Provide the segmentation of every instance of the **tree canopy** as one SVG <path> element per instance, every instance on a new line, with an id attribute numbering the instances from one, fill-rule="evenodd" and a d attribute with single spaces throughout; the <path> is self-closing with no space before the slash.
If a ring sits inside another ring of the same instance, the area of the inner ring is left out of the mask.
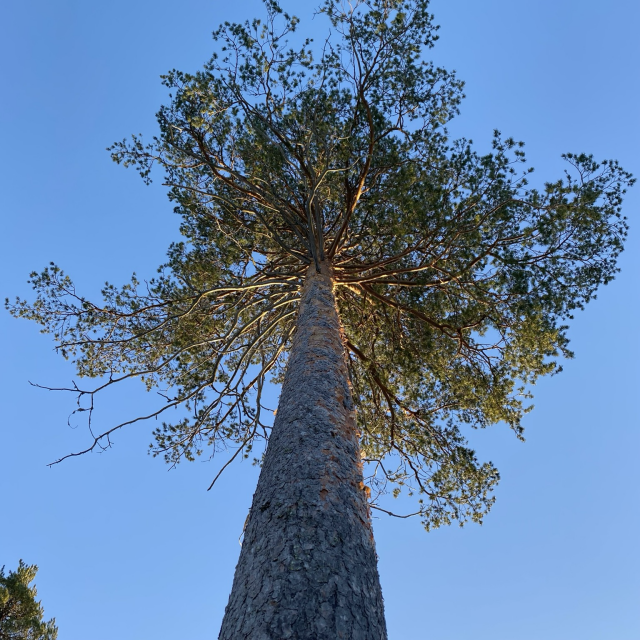
<path id="1" fill-rule="evenodd" d="M 55 338 L 58 350 L 77 365 L 78 376 L 101 379 L 94 387 L 69 386 L 91 421 L 96 393 L 125 379 L 138 378 L 164 398 L 158 410 L 97 433 L 85 452 L 109 446 L 115 430 L 183 406 L 182 418 L 155 429 L 152 451 L 172 464 L 207 452 L 230 451 L 227 464 L 269 437 L 270 423 L 262 395 L 269 378 L 280 382 L 291 342 L 302 283 L 309 265 L 331 262 L 374 507 L 385 493 L 405 490 L 418 498 L 416 511 L 426 528 L 482 518 L 494 501 L 491 492 L 499 477 L 492 463 L 478 461 L 462 430 L 504 422 L 520 437 L 531 386 L 539 376 L 560 371 L 559 357 L 570 357 L 566 322 L 614 277 L 627 226 L 620 209 L 624 191 L 634 180 L 614 161 L 598 162 L 586 154 L 566 154 L 567 170 L 562 178 L 532 187 L 522 144 L 495 131 L 491 151 L 479 154 L 468 139 L 450 140 L 446 125 L 458 112 L 464 85 L 455 75 L 426 61 L 423 56 L 438 38 L 427 0 L 325 1 L 319 10 L 331 23 L 326 40 L 318 43 L 297 36 L 298 20 L 284 12 L 274 0 L 265 0 L 266 19 L 223 25 L 213 33 L 219 49 L 201 71 L 191 74 L 174 70 L 162 77 L 171 99 L 158 113 L 159 134 L 148 143 L 136 135 L 110 148 L 114 161 L 136 168 L 147 183 L 158 168 L 181 220 L 182 240 L 169 246 L 168 259 L 153 279 L 103 287 L 103 302 L 93 302 L 77 292 L 70 278 L 55 264 L 30 277 L 37 299 L 6 304 L 14 315 L 34 320 Z"/>
<path id="2" fill-rule="evenodd" d="M 27 565 L 20 559 L 17 571 L 10 571 L 6 576 L 4 571 L 5 567 L 0 568 L 0 640 L 56 640 L 58 631 L 54 618 L 48 621 L 43 620 L 44 612 L 40 602 L 36 601 L 37 591 L 36 587 L 28 585 L 35 579 L 38 569 L 37 565 Z"/>

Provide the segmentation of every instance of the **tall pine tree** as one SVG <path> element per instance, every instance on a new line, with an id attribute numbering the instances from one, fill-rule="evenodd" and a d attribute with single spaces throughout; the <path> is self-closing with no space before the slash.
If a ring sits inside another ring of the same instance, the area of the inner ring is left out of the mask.
<path id="1" fill-rule="evenodd" d="M 58 629 L 54 618 L 48 621 L 43 620 L 44 611 L 40 602 L 36 600 L 37 592 L 35 585 L 29 585 L 35 579 L 38 569 L 37 565 L 27 565 L 21 559 L 16 570 L 5 573 L 5 567 L 0 568 L 0 640 L 57 640 Z"/>
<path id="2" fill-rule="evenodd" d="M 384 495 L 404 492 L 415 498 L 415 514 L 427 529 L 454 522 L 480 521 L 491 507 L 498 471 L 468 448 L 463 430 L 505 421 L 519 438 L 530 386 L 539 376 L 559 371 L 558 357 L 569 356 L 566 321 L 614 277 L 627 226 L 620 212 L 623 192 L 633 179 L 613 161 L 595 162 L 590 155 L 566 154 L 567 171 L 560 180 L 531 188 L 522 144 L 494 133 L 492 152 L 478 155 L 467 140 L 450 141 L 446 127 L 462 99 L 462 83 L 452 74 L 425 61 L 422 53 L 438 39 L 426 0 L 325 1 L 320 10 L 331 23 L 331 35 L 317 47 L 309 40 L 289 45 L 299 23 L 272 0 L 266 0 L 267 20 L 223 25 L 213 35 L 220 49 L 196 75 L 173 71 L 163 78 L 172 100 L 157 113 L 161 133 L 147 144 L 135 136 L 111 147 L 114 161 L 136 167 L 147 183 L 158 166 L 182 220 L 183 240 L 170 246 L 168 260 L 153 280 L 104 287 L 102 303 L 85 299 L 55 264 L 31 276 L 37 299 L 7 304 L 13 314 L 34 320 L 53 335 L 60 353 L 74 361 L 80 376 L 101 379 L 96 387 L 70 387 L 91 418 L 97 392 L 136 376 L 165 399 L 156 411 L 98 433 L 84 453 L 109 446 L 115 430 L 182 406 L 182 418 L 155 429 L 153 451 L 172 464 L 208 452 L 229 451 L 226 465 L 268 441 L 220 638 L 386 638 L 369 508 L 393 513 Z M 284 384 L 273 426 L 262 395 L 269 378 Z"/>

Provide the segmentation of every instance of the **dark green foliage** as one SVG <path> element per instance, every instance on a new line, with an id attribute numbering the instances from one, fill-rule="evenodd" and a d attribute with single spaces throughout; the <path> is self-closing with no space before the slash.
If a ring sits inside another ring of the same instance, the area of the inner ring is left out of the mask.
<path id="1" fill-rule="evenodd" d="M 267 373 L 279 380 L 293 333 L 300 287 L 308 264 L 332 261 L 366 460 L 372 475 L 374 506 L 390 482 L 418 495 L 420 516 L 427 528 L 469 519 L 480 521 L 492 503 L 491 490 L 499 476 L 491 463 L 479 463 L 460 429 L 506 422 L 520 438 L 529 389 L 539 376 L 559 371 L 557 357 L 569 357 L 566 321 L 613 278 L 627 227 L 620 211 L 622 195 L 633 179 L 613 161 L 595 162 L 591 156 L 566 154 L 567 175 L 536 188 L 529 186 L 523 144 L 494 132 L 492 152 L 479 155 L 467 140 L 450 141 L 445 125 L 457 112 L 463 85 L 454 75 L 423 60 L 422 53 L 438 39 L 425 0 L 372 0 L 354 5 L 326 0 L 320 11 L 332 22 L 332 35 L 319 48 L 307 39 L 295 50 L 286 41 L 299 23 L 267 0 L 267 20 L 223 25 L 213 34 L 221 50 L 195 75 L 172 70 L 163 80 L 172 92 L 171 102 L 157 113 L 161 133 L 148 145 L 135 136 L 111 147 L 114 161 L 136 167 L 147 182 L 159 166 L 182 221 L 182 241 L 169 247 L 168 261 L 153 281 L 104 288 L 104 302 L 96 305 L 76 293 L 71 281 L 55 265 L 31 277 L 37 301 L 8 304 L 13 314 L 38 321 L 84 376 L 105 378 L 97 389 L 75 389 L 91 411 L 96 391 L 124 379 L 138 376 L 167 399 L 156 415 L 179 404 L 186 408 L 184 419 L 156 429 L 154 453 L 162 453 L 170 463 L 228 446 L 246 456 L 257 439 L 269 437 L 261 399 Z M 90 449 L 106 445 L 117 426 L 97 437 Z"/>
<path id="2" fill-rule="evenodd" d="M 21 559 L 17 571 L 11 571 L 5 576 L 4 565 L 0 570 L 0 640 L 56 640 L 58 632 L 54 618 L 45 623 L 43 619 L 43 609 L 40 603 L 36 601 L 37 591 L 35 586 L 30 587 L 29 583 L 34 580 L 38 570 L 37 565 L 25 565 Z"/>

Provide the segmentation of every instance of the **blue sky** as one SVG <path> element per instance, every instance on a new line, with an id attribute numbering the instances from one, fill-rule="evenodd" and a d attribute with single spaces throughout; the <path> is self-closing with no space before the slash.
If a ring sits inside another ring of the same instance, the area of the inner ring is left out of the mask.
<path id="1" fill-rule="evenodd" d="M 563 373 L 536 386 L 536 410 L 526 418 L 527 443 L 519 443 L 504 425 L 470 435 L 481 459 L 492 459 L 502 473 L 496 505 L 482 527 L 447 528 L 426 535 L 417 521 L 374 520 L 390 639 L 445 640 L 637 640 L 640 636 L 640 540 L 638 369 L 639 186 L 629 193 L 625 209 L 633 226 L 619 275 L 574 321 L 570 335 L 576 356 Z M 145 454 L 151 428 L 138 425 L 117 436 L 114 449 L 47 468 L 46 463 L 87 443 L 87 430 L 66 426 L 74 398 L 33 388 L 28 381 L 64 386 L 74 377 L 72 367 L 52 352 L 52 343 L 33 326 L 2 313 L 1 324 L 3 419 L 0 429 L 0 565 L 15 568 L 19 558 L 41 565 L 37 583 L 47 616 L 57 616 L 61 640 L 216 638 L 239 552 L 238 542 L 258 472 L 246 462 L 229 469 L 212 492 L 206 492 L 216 465 L 199 461 L 171 471 Z M 104 147 L 134 132 L 155 133 L 154 113 L 166 97 L 157 76 L 171 68 L 196 71 L 212 52 L 210 33 L 219 22 L 262 15 L 260 2 L 113 0 L 109 2 L 24 0 L 4 4 L 0 21 L 2 153 L 0 157 L 1 297 L 28 294 L 27 273 L 56 260 L 86 293 L 96 293 L 106 279 L 119 284 L 133 272 L 151 276 L 177 232 L 178 221 L 159 184 L 146 188 L 134 173 L 112 164 Z M 638 176 L 640 139 L 638 82 L 640 5 L 630 0 L 540 0 L 536 3 L 501 0 L 437 0 L 431 5 L 442 34 L 431 56 L 468 82 L 461 115 L 450 129 L 487 149 L 494 128 L 523 141 L 539 182 L 561 175 L 560 153 L 587 151 L 599 158 L 615 158 Z M 103 426 L 140 411 L 153 399 L 134 384 L 101 399 L 98 418 Z M 320 36 L 325 24 L 319 17 L 300 26 Z M 298 8 L 284 2 L 288 10 L 308 18 L 313 4 Z"/>

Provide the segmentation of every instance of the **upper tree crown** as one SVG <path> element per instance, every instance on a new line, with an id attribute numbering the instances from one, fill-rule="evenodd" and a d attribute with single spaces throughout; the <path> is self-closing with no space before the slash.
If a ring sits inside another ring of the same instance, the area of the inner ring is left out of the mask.
<path id="1" fill-rule="evenodd" d="M 627 227 L 619 209 L 624 190 L 633 180 L 615 161 L 595 162 L 591 156 L 566 154 L 568 170 L 562 179 L 531 189 L 522 144 L 495 132 L 491 152 L 481 155 L 465 140 L 450 141 L 445 125 L 457 112 L 464 86 L 453 74 L 422 59 L 438 37 L 425 0 L 374 0 L 352 3 L 326 0 L 320 10 L 332 23 L 329 37 L 318 43 L 297 38 L 298 19 L 283 12 L 275 0 L 265 0 L 267 19 L 221 26 L 213 35 L 220 48 L 203 70 L 192 75 L 173 70 L 163 78 L 172 100 L 157 113 L 161 133 L 148 145 L 137 135 L 110 148 L 115 162 L 135 166 L 147 182 L 158 165 L 182 221 L 183 240 L 172 245 L 156 279 L 103 289 L 104 303 L 94 304 L 77 293 L 70 279 L 54 266 L 31 276 L 38 300 L 8 305 L 13 314 L 36 320 L 53 333 L 62 354 L 75 360 L 79 375 L 104 378 L 98 389 L 74 389 L 93 406 L 95 391 L 133 376 L 161 392 L 167 402 L 149 418 L 182 404 L 184 418 L 156 430 L 154 453 L 163 453 L 170 463 L 233 444 L 246 456 L 257 439 L 268 437 L 261 396 L 268 373 L 280 379 L 295 324 L 300 288 L 309 265 L 331 262 L 365 456 L 373 476 L 374 493 L 384 493 L 389 482 L 418 493 L 420 513 L 426 528 L 469 518 L 479 521 L 492 503 L 490 492 L 499 475 L 490 463 L 479 464 L 460 431 L 461 426 L 483 427 L 503 420 L 521 437 L 528 387 L 541 375 L 558 371 L 557 356 L 568 355 L 565 320 L 592 298 L 598 286 L 612 280 Z M 97 437 L 89 449 L 106 445 L 117 426 Z"/>

